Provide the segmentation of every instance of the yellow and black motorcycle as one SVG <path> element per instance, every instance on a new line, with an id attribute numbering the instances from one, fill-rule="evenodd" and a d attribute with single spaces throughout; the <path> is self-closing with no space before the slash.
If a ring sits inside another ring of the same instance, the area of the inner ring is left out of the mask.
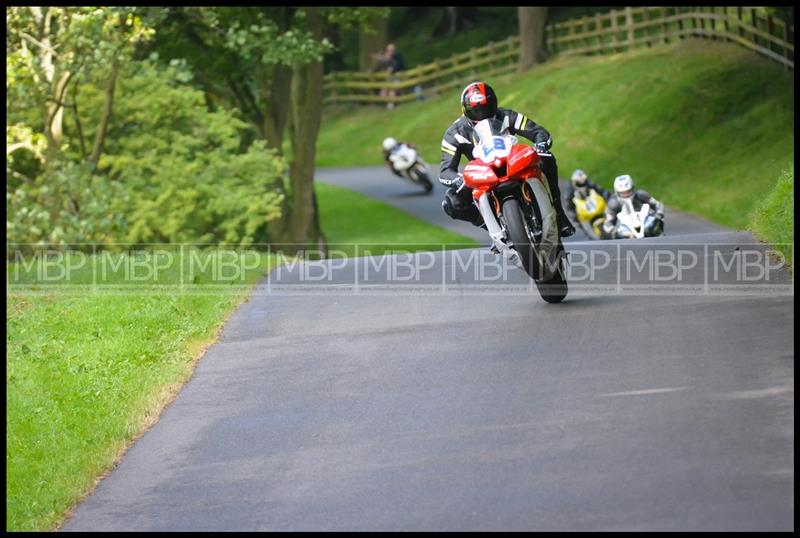
<path id="1" fill-rule="evenodd" d="M 590 239 L 598 240 L 602 237 L 601 232 L 601 228 L 605 218 L 606 201 L 604 197 L 594 189 L 589 189 L 588 193 L 584 195 L 580 190 L 576 190 L 572 200 L 575 206 L 575 212 L 579 225 Z"/>

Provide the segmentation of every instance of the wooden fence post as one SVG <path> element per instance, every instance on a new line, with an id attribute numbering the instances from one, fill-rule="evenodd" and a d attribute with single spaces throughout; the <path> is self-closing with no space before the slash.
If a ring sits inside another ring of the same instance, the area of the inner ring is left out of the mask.
<path id="1" fill-rule="evenodd" d="M 583 42 L 584 46 L 587 50 L 590 48 L 590 39 L 588 35 L 585 35 L 590 32 L 589 28 L 589 24 L 591 20 L 588 16 L 584 16 L 586 17 L 581 18 L 581 32 L 584 36 Z"/>
<path id="2" fill-rule="evenodd" d="M 569 30 L 567 36 L 569 37 L 573 36 L 577 33 L 576 29 L 577 25 L 576 21 L 571 21 L 572 23 L 569 28 Z M 574 47 L 573 46 L 574 42 L 575 41 L 572 40 L 568 41 L 566 46 L 567 50 Z"/>
<path id="3" fill-rule="evenodd" d="M 595 24 L 597 36 L 595 37 L 597 44 L 597 50 L 600 54 L 604 53 L 603 40 L 603 35 L 602 31 L 603 26 L 602 19 L 600 13 L 597 13 L 595 17 Z"/>
<path id="4" fill-rule="evenodd" d="M 788 35 L 788 23 L 784 20 L 783 31 L 783 54 L 786 59 L 789 60 L 789 48 L 785 45 L 789 42 Z M 784 64 L 785 70 L 789 70 L 788 64 Z"/>
<path id="5" fill-rule="evenodd" d="M 700 16 L 699 19 L 701 31 L 702 29 L 703 31 L 701 35 L 705 38 L 706 36 L 705 31 L 706 27 L 706 23 L 705 18 L 702 17 L 705 11 L 704 7 L 700 6 L 698 8 Z"/>
<path id="6" fill-rule="evenodd" d="M 766 18 L 767 29 L 767 33 L 771 35 L 775 35 L 773 29 L 773 19 L 771 15 L 768 15 L 767 20 Z M 769 47 L 770 51 L 774 51 L 772 41 L 768 41 L 767 46 Z"/>
<path id="7" fill-rule="evenodd" d="M 678 38 L 680 39 L 684 39 L 683 24 L 683 19 L 679 18 L 677 22 L 678 26 Z M 682 9 L 683 8 L 679 7 L 676 10 L 678 15 L 680 15 Z"/>
<path id="8" fill-rule="evenodd" d="M 743 7 L 741 6 L 737 6 L 737 15 L 738 23 L 737 25 L 738 33 L 740 37 L 744 37 L 744 31 L 742 27 L 743 15 Z"/>
<path id="9" fill-rule="evenodd" d="M 611 36 L 612 50 L 614 53 L 618 52 L 618 43 L 617 45 L 618 37 L 617 19 L 618 15 L 615 9 L 610 10 L 611 22 Z"/>
<path id="10" fill-rule="evenodd" d="M 634 32 L 633 23 L 632 8 L 628 5 L 625 9 L 626 24 L 628 31 L 627 40 L 627 44 L 629 49 L 633 49 L 634 39 Z"/>
<path id="11" fill-rule="evenodd" d="M 730 33 L 730 27 L 729 23 L 727 7 L 723 6 L 722 9 L 723 14 L 724 18 L 724 30 L 725 32 L 724 41 L 730 41 L 728 34 Z"/>
<path id="12" fill-rule="evenodd" d="M 712 41 L 717 39 L 716 30 L 716 20 L 717 19 L 713 18 L 709 21 L 709 24 L 711 32 L 711 37 Z M 716 6 L 712 6 L 709 8 L 712 15 L 716 15 Z"/>

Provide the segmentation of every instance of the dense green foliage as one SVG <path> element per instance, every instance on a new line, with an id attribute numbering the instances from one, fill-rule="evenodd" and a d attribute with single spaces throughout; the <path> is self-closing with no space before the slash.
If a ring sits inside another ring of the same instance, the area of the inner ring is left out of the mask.
<path id="1" fill-rule="evenodd" d="M 756 203 L 770 190 L 781 172 L 792 165 L 794 154 L 794 86 L 792 73 L 736 45 L 694 40 L 615 55 L 558 59 L 526 73 L 489 80 L 499 95 L 500 105 L 521 111 L 551 131 L 562 177 L 579 167 L 585 169 L 592 179 L 610 188 L 615 175 L 630 173 L 641 186 L 672 207 L 694 213 L 728 226 L 745 229 Z M 318 144 L 318 165 L 330 166 L 379 164 L 381 140 L 387 136 L 414 141 L 428 161 L 438 162 L 441 137 L 448 126 L 459 114 L 457 91 L 428 101 L 408 104 L 391 111 L 366 108 L 331 113 L 324 124 Z M 348 139 L 348 152 L 338 151 L 342 139 Z"/>
<path id="2" fill-rule="evenodd" d="M 7 241 L 38 244 L 146 242 L 225 242 L 244 245 L 266 241 L 266 223 L 280 216 L 278 205 L 283 198 L 275 187 L 283 181 L 286 164 L 260 141 L 243 144 L 240 134 L 245 125 L 234 112 L 221 108 L 210 112 L 203 92 L 192 85 L 193 75 L 180 60 L 163 66 L 152 58 L 136 59 L 135 48 L 155 33 L 134 9 L 50 8 L 37 14 L 58 17 L 59 23 L 42 32 L 29 8 L 11 8 L 7 70 L 9 94 L 7 128 Z M 129 39 L 118 44 L 116 25 L 126 25 L 132 28 Z M 37 30 L 42 44 L 30 45 Z M 52 105 L 54 92 L 63 106 Z"/>
<path id="3" fill-rule="evenodd" d="M 67 146 L 63 163 L 50 174 L 43 174 L 34 181 L 9 181 L 7 238 L 11 242 L 46 242 L 54 244 L 76 242 L 225 242 L 245 245 L 266 240 L 264 233 L 266 221 L 277 216 L 279 195 L 267 187 L 282 179 L 285 168 L 283 161 L 265 149 L 263 142 L 257 141 L 242 150 L 239 132 L 244 123 L 223 109 L 210 112 L 205 105 L 203 93 L 187 84 L 187 74 L 176 67 L 163 68 L 149 60 L 126 66 L 118 85 L 114 112 L 116 120 L 110 125 L 105 153 L 100 159 L 98 174 L 81 159 L 77 142 Z M 94 125 L 93 117 L 102 107 L 102 90 L 87 83 L 82 89 L 81 124 Z M 85 136 L 94 136 L 88 128 Z"/>

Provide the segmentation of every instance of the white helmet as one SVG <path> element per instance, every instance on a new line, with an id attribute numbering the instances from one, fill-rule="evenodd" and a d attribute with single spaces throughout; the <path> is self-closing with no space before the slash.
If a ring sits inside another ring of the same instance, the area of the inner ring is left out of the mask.
<path id="1" fill-rule="evenodd" d="M 388 137 L 383 140 L 382 145 L 383 151 L 388 153 L 389 152 L 393 150 L 397 145 L 398 144 L 397 140 L 391 137 Z"/>
<path id="2" fill-rule="evenodd" d="M 614 188 L 615 192 L 619 197 L 624 198 L 628 198 L 633 194 L 634 190 L 634 184 L 633 180 L 630 175 L 621 175 L 616 177 L 614 181 Z"/>
<path id="3" fill-rule="evenodd" d="M 581 169 L 576 169 L 572 174 L 571 178 L 571 182 L 574 187 L 581 187 L 585 186 L 587 179 L 587 174 Z"/>

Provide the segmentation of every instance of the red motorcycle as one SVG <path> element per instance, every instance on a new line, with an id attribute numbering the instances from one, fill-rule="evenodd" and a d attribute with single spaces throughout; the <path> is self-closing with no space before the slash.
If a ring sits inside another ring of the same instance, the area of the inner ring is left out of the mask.
<path id="1" fill-rule="evenodd" d="M 565 251 L 559 235 L 547 180 L 540 166 L 540 155 L 533 147 L 517 143 L 517 138 L 509 133 L 508 118 L 502 121 L 492 118 L 483 120 L 476 125 L 473 136 L 474 158 L 463 170 L 464 184 L 473 189 L 474 201 L 482 215 L 493 243 L 493 250 L 520 266 L 534 280 L 543 299 L 551 303 L 561 302 L 567 295 L 564 260 Z"/>

